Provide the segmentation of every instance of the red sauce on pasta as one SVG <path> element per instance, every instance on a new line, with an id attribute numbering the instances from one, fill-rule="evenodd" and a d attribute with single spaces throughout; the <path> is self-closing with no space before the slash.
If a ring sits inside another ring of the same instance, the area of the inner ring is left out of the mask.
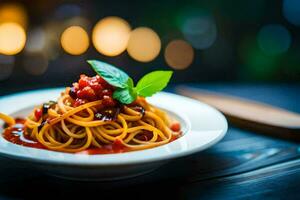
<path id="1" fill-rule="evenodd" d="M 36 141 L 33 140 L 29 137 L 24 134 L 24 130 L 25 128 L 24 124 L 26 120 L 20 118 L 16 118 L 16 123 L 14 126 L 6 128 L 3 134 L 3 137 L 10 142 L 16 144 L 28 147 L 36 148 L 41 149 L 48 149 L 40 143 Z M 91 155 L 100 154 L 107 154 L 120 153 L 129 152 L 130 150 L 116 140 L 113 144 L 110 144 L 104 145 L 100 148 L 92 148 L 79 152 L 76 153 L 78 154 L 87 154 Z M 148 136 L 149 137 L 150 137 L 148 132 L 145 132 L 145 134 L 139 137 L 144 137 L 146 141 Z M 178 136 L 172 136 L 170 142 L 174 141 L 174 140 L 178 139 Z"/>
<path id="2" fill-rule="evenodd" d="M 45 147 L 41 144 L 27 137 L 26 136 L 24 133 L 24 128 L 25 119 L 16 118 L 16 123 L 14 126 L 6 128 L 3 134 L 3 137 L 7 140 L 15 144 L 21 145 L 24 146 L 37 148 L 41 149 L 45 149 Z"/>

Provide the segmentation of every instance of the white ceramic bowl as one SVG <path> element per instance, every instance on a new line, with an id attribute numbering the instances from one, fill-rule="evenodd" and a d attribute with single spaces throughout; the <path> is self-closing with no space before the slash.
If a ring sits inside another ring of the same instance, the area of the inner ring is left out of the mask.
<path id="1" fill-rule="evenodd" d="M 13 144 L 7 141 L 0 135 L 0 155 L 23 162 L 33 167 L 44 170 L 45 173 L 56 176 L 67 178 L 85 180 L 108 180 L 128 178 L 146 173 L 155 169 L 171 159 L 188 155 L 205 149 L 215 144 L 223 138 L 227 130 L 227 122 L 224 116 L 215 109 L 205 104 L 195 100 L 181 96 L 169 93 L 161 92 L 147 99 L 149 102 L 159 107 L 164 109 L 180 121 L 184 135 L 178 139 L 168 144 L 154 148 L 145 150 L 117 154 L 91 155 L 63 153 L 26 147 Z M 27 92 L 6 96 L 0 98 L 0 112 L 15 116 L 25 117 L 33 107 L 49 100 L 56 100 L 63 88 L 53 89 L 39 90 Z M 2 134 L 2 122 L 0 122 L 1 126 L 0 130 Z"/>

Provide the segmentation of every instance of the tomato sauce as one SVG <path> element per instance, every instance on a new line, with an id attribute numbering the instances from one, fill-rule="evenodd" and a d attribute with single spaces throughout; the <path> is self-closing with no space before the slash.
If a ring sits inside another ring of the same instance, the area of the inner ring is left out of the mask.
<path id="1" fill-rule="evenodd" d="M 103 78 L 98 75 L 97 75 L 93 77 L 89 77 L 83 74 L 82 74 L 78 82 L 73 83 L 73 87 L 70 88 L 69 93 L 70 97 L 75 100 L 73 101 L 75 102 L 73 106 L 77 107 L 81 105 L 90 101 L 100 100 L 100 98 L 103 102 L 103 105 L 106 106 L 112 107 L 116 105 L 117 101 L 112 97 L 114 92 L 115 88 L 106 82 Z"/>
<path id="2" fill-rule="evenodd" d="M 31 147 L 43 149 L 46 149 L 43 145 L 29 138 L 24 133 L 25 125 L 24 127 L 25 119 L 16 118 L 16 124 L 12 127 L 10 127 L 6 128 L 3 134 L 3 137 L 7 140 L 15 144 Z"/>
<path id="3" fill-rule="evenodd" d="M 16 118 L 16 123 L 14 126 L 6 128 L 3 134 L 3 137 L 8 141 L 12 143 L 28 147 L 36 148 L 41 149 L 46 149 L 48 148 L 38 142 L 33 140 L 24 134 L 24 128 L 25 130 L 24 122 L 25 124 L 25 119 Z M 106 154 L 119 153 L 128 152 L 129 150 L 128 148 L 124 147 L 121 143 L 116 140 L 117 141 L 112 144 L 107 145 L 103 145 L 101 148 L 91 148 L 77 153 L 80 154 L 91 154 L 89 155 L 98 154 Z"/>
<path id="4" fill-rule="evenodd" d="M 47 147 L 46 147 L 37 141 L 33 140 L 27 136 L 24 132 L 25 128 L 24 123 L 25 123 L 25 119 L 18 118 L 14 120 L 16 120 L 16 124 L 14 126 L 6 128 L 3 134 L 3 137 L 8 141 L 12 143 L 28 147 L 36 148 L 41 149 L 47 149 Z M 118 140 L 111 144 L 104 145 L 100 148 L 96 148 L 94 147 L 84 150 L 80 152 L 77 152 L 77 154 L 86 154 L 90 155 L 101 154 L 108 154 L 121 153 L 128 152 L 131 150 L 130 149 L 126 147 Z M 147 141 L 146 140 L 150 137 L 151 137 L 150 133 L 146 132 L 142 135 L 138 139 Z M 181 134 L 177 135 L 179 136 L 172 136 L 171 140 L 169 141 L 171 142 L 179 138 Z"/>

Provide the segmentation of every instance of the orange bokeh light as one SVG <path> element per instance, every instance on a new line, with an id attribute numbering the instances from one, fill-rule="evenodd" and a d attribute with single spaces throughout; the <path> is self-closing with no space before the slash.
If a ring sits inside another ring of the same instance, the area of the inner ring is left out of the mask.
<path id="1" fill-rule="evenodd" d="M 165 50 L 165 55 L 164 53 L 165 59 L 168 65 L 175 69 L 181 70 L 187 68 L 193 62 L 194 56 L 194 51 L 191 45 L 185 41 L 183 40 L 172 40 L 167 46 Z"/>
<path id="2" fill-rule="evenodd" d="M 130 56 L 136 60 L 142 62 L 148 62 L 156 58 L 158 55 L 160 51 L 161 47 L 161 42 L 159 37 L 152 29 L 145 27 L 142 27 L 134 29 L 130 35 L 130 38 L 128 42 L 127 50 Z"/>
<path id="3" fill-rule="evenodd" d="M 102 53 L 103 55 L 110 56 L 116 56 L 122 53 L 126 49 L 131 29 L 130 25 L 123 19 L 118 17 L 106 17 L 99 21 L 95 26 L 93 30 L 92 36 L 92 40 L 94 45 L 98 52 Z"/>
<path id="4" fill-rule="evenodd" d="M 24 48 L 26 41 L 26 34 L 24 29 L 23 28 L 23 27 L 16 23 L 9 22 L 7 23 L 0 24 L 0 53 L 7 55 L 13 55 L 18 53 Z"/>
<path id="5" fill-rule="evenodd" d="M 89 38 L 87 33 L 82 27 L 78 26 L 72 26 L 68 28 L 62 33 L 61 40 L 61 44 L 63 49 L 68 53 L 72 55 L 79 55 L 85 53 L 89 46 Z"/>

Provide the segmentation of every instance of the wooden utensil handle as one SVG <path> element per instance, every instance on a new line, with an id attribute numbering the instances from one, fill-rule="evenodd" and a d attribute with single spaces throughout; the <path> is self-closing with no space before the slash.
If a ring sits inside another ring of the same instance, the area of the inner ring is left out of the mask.
<path id="1" fill-rule="evenodd" d="M 177 88 L 178 93 L 199 100 L 212 106 L 219 110 L 228 118 L 229 122 L 233 124 L 242 128 L 247 128 L 252 130 L 270 134 L 277 137 L 285 138 L 295 140 L 300 140 L 300 114 L 295 113 L 281 108 L 271 106 L 267 104 L 257 102 L 231 96 L 218 94 L 205 91 L 188 87 L 181 86 Z"/>

